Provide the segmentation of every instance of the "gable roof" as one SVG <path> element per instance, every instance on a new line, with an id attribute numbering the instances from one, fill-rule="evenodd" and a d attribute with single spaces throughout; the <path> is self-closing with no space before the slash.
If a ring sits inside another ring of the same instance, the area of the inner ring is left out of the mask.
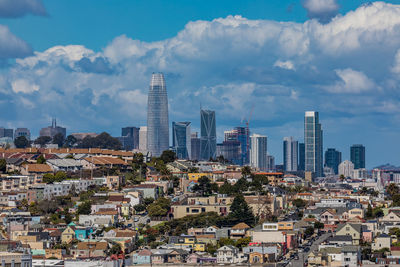
<path id="1" fill-rule="evenodd" d="M 27 164 L 25 165 L 27 172 L 32 173 L 47 173 L 52 172 L 52 170 L 50 166 L 46 164 Z"/>
<path id="2" fill-rule="evenodd" d="M 245 223 L 241 222 L 242 223 L 239 223 L 232 227 L 231 229 L 237 229 L 239 230 L 244 229 L 248 229 L 251 227 L 249 226 Z"/>
<path id="3" fill-rule="evenodd" d="M 356 231 L 359 233 L 363 232 L 362 231 L 362 225 L 360 224 L 356 224 L 347 223 L 343 224 L 340 224 L 337 228 L 336 232 L 338 232 L 346 226 L 350 226 Z"/>

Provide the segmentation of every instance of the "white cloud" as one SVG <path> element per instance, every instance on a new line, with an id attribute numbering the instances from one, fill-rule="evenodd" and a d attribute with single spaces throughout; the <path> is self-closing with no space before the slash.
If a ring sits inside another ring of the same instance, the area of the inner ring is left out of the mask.
<path id="1" fill-rule="evenodd" d="M 324 87 L 330 92 L 335 93 L 360 93 L 374 89 L 377 89 L 377 87 L 373 81 L 367 77 L 364 73 L 350 69 L 342 69 L 334 70 L 340 79 L 341 80 L 337 82 L 332 86 L 328 86 Z"/>
<path id="2" fill-rule="evenodd" d="M 293 62 L 289 61 L 290 60 L 286 61 L 277 60 L 274 64 L 275 67 L 278 67 L 284 69 L 290 70 L 294 70 L 295 68 Z"/>
<path id="3" fill-rule="evenodd" d="M 19 79 L 12 82 L 12 90 L 16 93 L 23 93 L 27 94 L 32 93 L 36 91 L 39 91 L 39 86 L 35 84 L 31 83 L 26 80 L 20 79 Z"/>
<path id="4" fill-rule="evenodd" d="M 320 20 L 322 22 L 329 22 L 329 20 L 333 17 L 337 15 L 339 8 L 339 4 L 338 6 L 337 0 L 304 0 L 303 3 L 303 7 L 307 10 L 309 18 L 316 18 Z"/>
<path id="5" fill-rule="evenodd" d="M 8 27 L 3 25 L 0 25 L 0 59 L 17 58 L 26 56 L 31 54 L 32 52 L 31 47 L 24 41 L 16 36 L 12 33 L 10 31 Z"/>
<path id="6" fill-rule="evenodd" d="M 0 17 L 5 17 L 10 18 L 21 17 L 30 14 L 41 16 L 45 16 L 46 15 L 46 11 L 44 6 L 42 0 L 0 0 Z"/>

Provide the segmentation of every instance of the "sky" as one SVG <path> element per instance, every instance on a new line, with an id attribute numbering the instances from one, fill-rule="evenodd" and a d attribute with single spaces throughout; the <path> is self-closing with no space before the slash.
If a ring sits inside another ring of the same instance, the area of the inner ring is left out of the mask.
<path id="1" fill-rule="evenodd" d="M 366 145 L 366 159 L 368 168 L 387 163 L 400 165 L 399 151 L 400 111 L 399 77 L 400 69 L 400 0 L 376 2 L 353 0 L 245 0 L 241 1 L 213 0 L 134 0 L 130 1 L 122 0 L 0 0 L 0 111 L 0 125 L 7 127 L 28 127 L 35 137 L 41 128 L 50 125 L 52 117 L 56 117 L 59 125 L 67 127 L 67 132 L 108 132 L 115 136 L 119 136 L 121 127 L 146 125 L 147 92 L 152 71 L 165 73 L 169 99 L 170 121 L 191 121 L 193 130 L 199 130 L 199 105 L 216 111 L 218 140 L 222 140 L 224 131 L 236 126 L 244 126 L 244 119 L 250 118 L 251 132 L 268 135 L 268 152 L 276 157 L 276 163 L 282 163 L 282 138 L 291 136 L 303 141 L 303 117 L 306 110 L 318 110 L 324 134 L 324 149 L 334 147 L 343 153 L 342 158 L 349 159 L 350 145 L 360 143 Z"/>

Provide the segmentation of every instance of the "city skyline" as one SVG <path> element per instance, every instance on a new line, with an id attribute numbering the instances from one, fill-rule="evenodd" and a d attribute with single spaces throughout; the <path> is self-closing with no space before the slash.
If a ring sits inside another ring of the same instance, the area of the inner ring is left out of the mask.
<path id="1" fill-rule="evenodd" d="M 145 126 L 148 80 L 152 72 L 164 72 L 169 85 L 170 121 L 191 121 L 195 132 L 200 130 L 200 121 L 196 107 L 207 102 L 207 108 L 216 111 L 218 117 L 217 138 L 220 143 L 225 130 L 244 125 L 241 121 L 250 115 L 251 108 L 255 107 L 250 123 L 251 131 L 269 136 L 270 153 L 278 160 L 282 159 L 281 138 L 287 135 L 302 141 L 302 113 L 306 110 L 319 110 L 325 131 L 324 148 L 334 147 L 343 152 L 343 159 L 350 159 L 348 146 L 361 143 L 368 149 L 367 168 L 387 163 L 400 165 L 397 155 L 400 145 L 397 141 L 398 123 L 398 61 L 397 57 L 400 41 L 397 37 L 400 9 L 397 1 L 375 2 L 365 6 L 366 1 L 337 1 L 338 6 L 333 15 L 339 15 L 333 20 L 320 23 L 323 14 L 312 14 L 299 3 L 293 6 L 288 2 L 275 6 L 272 0 L 264 3 L 257 1 L 251 5 L 222 2 L 215 5 L 214 12 L 203 7 L 190 12 L 187 4 L 178 5 L 180 9 L 169 13 L 177 23 L 172 26 L 163 22 L 168 21 L 161 11 L 167 4 L 163 3 L 155 11 L 158 15 L 148 23 L 140 23 L 137 17 L 127 21 L 138 2 L 110 7 L 100 1 L 98 12 L 103 15 L 117 10 L 121 21 L 116 22 L 106 15 L 101 19 L 124 26 L 95 31 L 88 22 L 87 28 L 78 26 L 80 19 L 70 25 L 64 22 L 83 10 L 74 11 L 74 1 L 65 9 L 50 1 L 43 1 L 43 12 L 39 14 L 26 10 L 0 16 L 0 22 L 4 27 L 7 40 L 14 40 L 13 50 L 7 46 L 0 52 L 4 68 L 1 74 L 0 84 L 3 101 L 0 106 L 4 111 L 0 117 L 0 124 L 7 128 L 25 127 L 30 129 L 33 138 L 55 115 L 69 131 L 97 132 L 106 131 L 117 137 L 122 126 Z M 63 30 L 43 38 L 36 38 L 43 29 L 53 33 L 57 28 L 62 25 Z M 368 24 L 356 24 L 357 18 L 363 18 Z M 145 10 L 151 6 L 150 1 L 137 10 Z M 145 27 L 159 30 L 146 32 Z M 378 38 L 367 38 L 371 33 Z M 102 29 L 103 22 L 95 28 Z M 355 40 L 344 37 L 352 35 Z M 173 16 L 178 13 L 186 16 Z M 346 27 L 353 24 L 357 27 Z"/>

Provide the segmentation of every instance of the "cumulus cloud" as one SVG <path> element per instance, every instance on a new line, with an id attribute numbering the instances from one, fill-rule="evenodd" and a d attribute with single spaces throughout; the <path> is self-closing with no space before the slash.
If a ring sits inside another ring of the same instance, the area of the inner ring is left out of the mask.
<path id="1" fill-rule="evenodd" d="M 347 68 L 349 69 L 342 69 L 344 70 L 339 69 L 335 71 L 340 80 L 331 86 L 324 87 L 329 91 L 333 93 L 362 93 L 373 89 L 377 89 L 375 83 L 364 74 L 364 73 Z"/>
<path id="2" fill-rule="evenodd" d="M 12 33 L 10 31 L 8 27 L 3 25 L 0 25 L 0 59 L 14 58 L 18 58 L 27 56 L 31 54 L 32 52 L 31 47 L 24 41 L 16 36 Z"/>
<path id="3" fill-rule="evenodd" d="M 0 17 L 10 18 L 21 17 L 30 14 L 39 16 L 43 16 L 47 15 L 46 10 L 43 4 L 42 0 L 0 0 Z"/>
<path id="4" fill-rule="evenodd" d="M 325 23 L 329 22 L 330 20 L 338 14 L 339 6 L 337 2 L 337 0 L 303 0 L 302 4 L 303 6 L 307 11 L 308 17 L 312 19 L 315 18 L 319 20 L 320 22 Z"/>
<path id="5" fill-rule="evenodd" d="M 10 115 L 29 121 L 35 127 L 47 122 L 48 117 L 57 116 L 71 131 L 105 129 L 118 134 L 120 126 L 145 124 L 148 86 L 152 71 L 161 71 L 165 73 L 169 98 L 171 120 L 188 120 L 198 126 L 200 105 L 216 110 L 218 125 L 235 125 L 255 107 L 253 115 L 253 127 L 261 129 L 267 124 L 269 131 L 293 123 L 300 128 L 304 110 L 319 110 L 325 119 L 341 117 L 362 118 L 369 116 L 383 125 L 379 115 L 385 113 L 387 127 L 397 127 L 400 117 L 395 107 L 400 105 L 398 78 L 400 59 L 400 6 L 378 2 L 366 6 L 362 6 L 325 24 L 312 19 L 303 23 L 251 20 L 238 16 L 230 16 L 209 21 L 191 21 L 173 38 L 155 42 L 145 42 L 132 39 L 124 35 L 115 38 L 102 51 L 94 51 L 80 45 L 56 46 L 17 60 L 9 70 L 0 74 L 1 109 L 10 111 Z M 31 108 L 27 113 L 25 107 L 19 103 L 25 103 Z M 21 80 L 27 82 L 21 86 Z M 356 97 L 348 96 L 356 93 Z"/>

